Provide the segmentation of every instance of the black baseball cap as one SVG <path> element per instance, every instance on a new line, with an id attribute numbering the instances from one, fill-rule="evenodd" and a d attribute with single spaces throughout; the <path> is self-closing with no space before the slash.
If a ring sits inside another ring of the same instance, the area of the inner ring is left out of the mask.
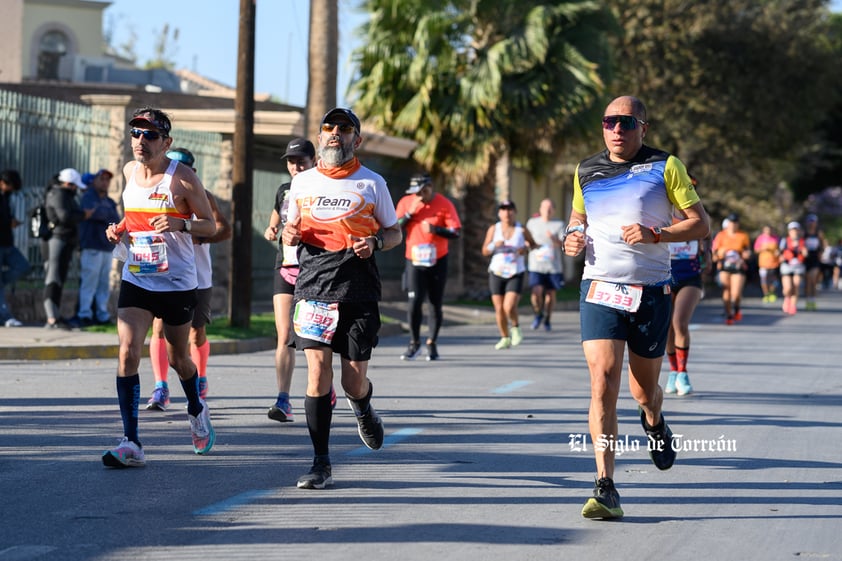
<path id="1" fill-rule="evenodd" d="M 314 159 L 316 154 L 314 146 L 312 142 L 304 138 L 293 138 L 288 144 L 285 153 L 280 157 L 283 159 L 290 157 L 307 157 Z"/>
<path id="2" fill-rule="evenodd" d="M 336 119 L 341 119 L 351 123 L 354 127 L 357 134 L 360 134 L 361 128 L 360 120 L 351 110 L 346 108 L 337 107 L 327 112 L 322 119 L 321 124 L 330 123 L 337 123 Z"/>
<path id="3" fill-rule="evenodd" d="M 165 136 L 169 136 L 171 128 L 171 123 L 169 118 L 164 112 L 157 109 L 147 108 L 136 110 L 128 124 L 131 126 L 142 126 L 147 128 L 151 127 L 156 129 Z"/>
<path id="4" fill-rule="evenodd" d="M 516 210 L 516 206 L 514 202 L 510 200 L 504 200 L 499 202 L 497 206 L 498 210 L 503 209 L 511 209 Z"/>

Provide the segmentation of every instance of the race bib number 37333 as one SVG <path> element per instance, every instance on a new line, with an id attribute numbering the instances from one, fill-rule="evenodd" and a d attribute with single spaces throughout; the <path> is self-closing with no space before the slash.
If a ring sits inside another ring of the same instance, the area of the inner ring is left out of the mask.
<path id="1" fill-rule="evenodd" d="M 613 283 L 595 280 L 592 281 L 585 300 L 587 302 L 601 305 L 628 312 L 636 312 L 640 306 L 643 289 L 641 285 L 633 285 Z"/>

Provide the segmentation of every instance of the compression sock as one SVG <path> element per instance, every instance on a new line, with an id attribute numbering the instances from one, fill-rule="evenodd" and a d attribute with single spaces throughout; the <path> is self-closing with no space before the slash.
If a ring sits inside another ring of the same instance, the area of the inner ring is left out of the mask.
<path id="1" fill-rule="evenodd" d="M 200 414 L 203 408 L 199 398 L 198 381 L 198 374 L 194 372 L 193 376 L 187 380 L 180 379 L 181 384 L 188 402 L 187 408 L 189 415 L 196 417 Z"/>
<path id="2" fill-rule="evenodd" d="M 315 456 L 329 456 L 329 440 L 333 409 L 331 405 L 331 393 L 318 397 L 305 396 L 304 406 L 308 429 L 314 449 Z"/>
<path id="3" fill-rule="evenodd" d="M 140 397 L 140 389 L 139 374 L 125 377 L 117 377 L 116 381 L 118 401 L 124 430 L 124 436 L 139 446 L 141 446 L 138 435 L 138 408 Z"/>
<path id="4" fill-rule="evenodd" d="M 679 372 L 686 372 L 687 362 L 689 354 L 689 347 L 687 348 L 676 347 L 676 357 L 677 367 L 674 369 Z"/>
<path id="5" fill-rule="evenodd" d="M 150 360 L 157 387 L 159 382 L 164 382 L 165 387 L 168 379 L 168 375 L 169 365 L 165 341 L 164 337 L 159 337 L 153 336 L 150 341 L 149 349 Z"/>
<path id="6" fill-rule="evenodd" d="M 671 353 L 667 353 L 668 360 L 670 365 L 670 370 L 674 372 L 679 370 L 678 369 L 677 353 L 675 352 Z"/>
<path id="7" fill-rule="evenodd" d="M 210 351 L 210 344 L 207 339 L 201 346 L 192 345 L 190 347 L 190 351 L 191 357 L 197 368 L 200 377 L 205 377 L 207 373 L 207 367 Z"/>

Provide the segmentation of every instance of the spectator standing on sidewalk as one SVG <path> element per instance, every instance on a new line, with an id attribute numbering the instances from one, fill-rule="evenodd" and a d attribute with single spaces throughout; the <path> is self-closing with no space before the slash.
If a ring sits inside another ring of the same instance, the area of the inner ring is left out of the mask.
<path id="1" fill-rule="evenodd" d="M 61 316 L 61 304 L 64 285 L 67 279 L 72 258 L 79 241 L 79 225 L 85 217 L 77 196 L 78 189 L 84 191 L 87 187 L 83 182 L 80 173 L 71 167 L 60 171 L 57 177 L 57 184 L 48 189 L 45 199 L 45 206 L 47 218 L 52 225 L 52 234 L 48 241 L 42 241 L 42 251 L 46 245 L 44 303 L 47 318 L 45 328 L 58 328 L 68 324 Z"/>
<path id="2" fill-rule="evenodd" d="M 318 165 L 292 179 L 288 220 L 282 232 L 283 244 L 298 247 L 299 273 L 295 285 L 294 327 L 297 348 L 304 351 L 308 368 L 305 413 L 314 455 L 311 470 L 298 479 L 297 488 L 321 489 L 333 483 L 329 446 L 333 408 L 331 401 L 334 352 L 341 356 L 341 383 L 357 422 L 359 437 L 368 448 L 375 450 L 382 446 L 384 435 L 382 421 L 371 403 L 373 385 L 367 375 L 372 351 L 378 341 L 381 282 L 374 253 L 396 247 L 403 238 L 388 188 L 383 177 L 362 165 L 355 153 L 363 141 L 359 119 L 350 109 L 336 107 L 325 114 L 320 125 Z"/>
<path id="3" fill-rule="evenodd" d="M 546 331 L 551 331 L 551 316 L 556 303 L 556 292 L 564 285 L 563 274 L 561 238 L 564 232 L 564 222 L 555 218 L 555 205 L 551 199 L 545 199 L 540 203 L 538 215 L 527 220 L 526 227 L 538 245 L 529 252 L 528 259 L 529 283 L 531 289 L 531 301 L 534 317 L 531 327 L 535 331 L 543 324 Z"/>
<path id="4" fill-rule="evenodd" d="M 591 397 L 588 417 L 591 440 L 619 439 L 617 406 L 626 345 L 629 351 L 628 362 L 629 389 L 638 406 L 652 462 L 660 470 L 670 469 L 676 459 L 672 434 L 662 412 L 663 392 L 658 383 L 670 320 L 670 255 L 667 243 L 706 238 L 709 234 L 709 220 L 682 162 L 670 154 L 642 144 L 648 128 L 646 106 L 636 97 L 624 96 L 609 102 L 602 119 L 603 139 L 607 149 L 580 162 L 574 175 L 574 193 L 564 248 L 567 255 L 575 256 L 586 250 L 580 301 L 580 319 L 584 352 L 590 375 Z M 593 496 L 587 500 L 582 510 L 583 517 L 609 519 L 624 516 L 614 481 L 616 447 L 594 448 L 597 472 Z M 682 218 L 675 224 L 672 219 L 674 207 Z"/>
<path id="5" fill-rule="evenodd" d="M 283 245 L 280 234 L 288 218 L 290 181 L 279 186 L 276 193 L 274 207 L 263 237 L 270 242 L 278 242 L 273 288 L 273 308 L 277 339 L 275 354 L 275 365 L 278 394 L 275 402 L 268 411 L 268 417 L 279 422 L 294 422 L 294 416 L 289 395 L 295 363 L 295 351 L 292 333 L 292 306 L 296 280 L 299 270 L 298 263 L 297 246 Z M 304 138 L 295 138 L 289 142 L 283 156 L 291 179 L 302 172 L 315 166 L 315 148 L 312 142 Z M 335 393 L 332 388 L 332 401 L 335 405 Z"/>
<path id="6" fill-rule="evenodd" d="M 16 318 L 9 309 L 6 299 L 6 287 L 13 285 L 20 278 L 27 274 L 31 268 L 27 259 L 14 244 L 13 230 L 23 222 L 22 217 L 16 217 L 13 211 L 12 198 L 22 188 L 22 180 L 18 171 L 11 169 L 7 169 L 0 172 L 0 323 L 6 327 L 19 327 L 23 324 Z"/>
<path id="7" fill-rule="evenodd" d="M 412 177 L 405 196 L 401 198 L 397 205 L 398 222 L 406 231 L 405 269 L 404 277 L 408 295 L 408 309 L 407 316 L 410 329 L 410 341 L 406 351 L 400 356 L 401 360 L 413 360 L 420 351 L 420 335 L 424 300 L 429 299 L 431 312 L 428 318 L 428 336 L 426 340 L 427 361 L 438 360 L 437 340 L 443 319 L 442 309 L 447 278 L 449 240 L 458 238 L 461 234 L 461 223 L 453 203 L 443 195 L 435 192 L 432 178 L 427 174 L 419 174 Z"/>
<path id="8" fill-rule="evenodd" d="M 85 327 L 95 324 L 107 324 L 111 322 L 108 306 L 110 294 L 110 279 L 113 245 L 108 241 L 105 232 L 109 224 L 116 223 L 121 219 L 116 202 L 107 194 L 114 174 L 108 170 L 101 169 L 86 182 L 88 186 L 81 198 L 81 206 L 86 218 L 79 224 L 80 272 L 79 304 L 77 315 L 68 323 L 73 327 Z"/>

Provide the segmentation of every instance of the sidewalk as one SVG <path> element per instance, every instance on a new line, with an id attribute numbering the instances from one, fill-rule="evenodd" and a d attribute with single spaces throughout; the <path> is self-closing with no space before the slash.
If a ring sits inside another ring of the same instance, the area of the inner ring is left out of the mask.
<path id="1" fill-rule="evenodd" d="M 38 361 L 101 358 L 116 358 L 118 354 L 117 334 L 92 332 L 83 330 L 47 329 L 40 325 L 14 328 L 0 328 L 0 360 L 33 360 Z M 444 306 L 445 325 L 466 324 L 494 324 L 494 310 L 489 307 Z M 274 349 L 277 341 L 273 338 L 258 338 L 242 340 L 211 340 L 211 353 L 215 355 L 248 353 Z M 408 330 L 406 323 L 406 302 L 383 302 L 380 313 L 395 320 L 391 323 L 384 323 L 380 332 L 381 337 L 400 335 Z"/>

